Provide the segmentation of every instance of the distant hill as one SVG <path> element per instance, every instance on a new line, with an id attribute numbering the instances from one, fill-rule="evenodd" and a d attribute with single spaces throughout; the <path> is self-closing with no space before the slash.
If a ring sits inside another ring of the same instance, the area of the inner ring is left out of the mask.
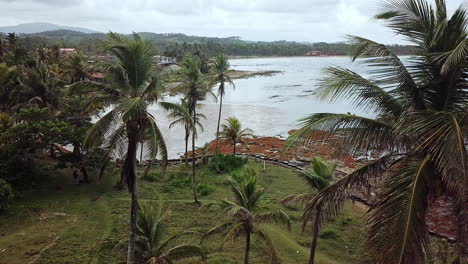
<path id="1" fill-rule="evenodd" d="M 272 42 L 258 41 L 247 41 L 235 36 L 231 37 L 213 37 L 191 36 L 179 33 L 161 33 L 141 32 L 139 33 L 143 38 L 151 40 L 159 54 L 163 54 L 167 56 L 180 58 L 187 54 L 202 54 L 208 57 L 212 57 L 220 54 L 224 54 L 230 56 L 303 56 L 312 51 L 319 51 L 326 55 L 349 55 L 352 49 L 351 45 L 342 42 L 332 43 L 319 42 L 315 43 L 309 43 L 289 41 L 276 41 Z M 102 40 L 107 38 L 107 33 L 86 33 L 75 30 L 60 29 L 56 30 L 27 34 L 21 34 L 21 38 L 25 48 L 29 50 L 39 47 L 45 47 L 56 45 L 63 47 L 74 47 L 86 53 L 94 53 L 101 52 L 98 48 L 97 41 Z M 404 55 L 411 54 L 414 47 L 401 45 L 391 45 L 390 48 L 400 55 Z"/>
<path id="2" fill-rule="evenodd" d="M 95 33 L 100 33 L 90 29 L 78 27 L 72 27 L 64 26 L 48 23 L 24 23 L 26 24 L 21 24 L 14 26 L 8 26 L 0 27 L 0 32 L 5 33 L 10 33 L 14 32 L 18 34 L 30 34 L 43 32 L 47 31 L 62 30 L 67 30 L 79 32 L 88 34 Z"/>

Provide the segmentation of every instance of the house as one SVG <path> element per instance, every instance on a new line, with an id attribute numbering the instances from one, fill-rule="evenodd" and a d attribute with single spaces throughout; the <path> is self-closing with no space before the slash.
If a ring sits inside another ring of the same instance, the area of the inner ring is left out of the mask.
<path id="1" fill-rule="evenodd" d="M 158 55 L 154 56 L 155 61 L 156 59 L 157 64 L 171 64 L 176 63 L 176 58 L 163 56 L 161 55 Z"/>
<path id="2" fill-rule="evenodd" d="M 321 51 L 311 51 L 307 53 L 306 56 L 322 56 L 323 54 L 323 52 Z"/>
<path id="3" fill-rule="evenodd" d="M 74 48 L 60 48 L 59 51 L 60 55 L 65 57 L 69 57 L 74 55 L 75 53 L 76 55 L 76 49 Z"/>

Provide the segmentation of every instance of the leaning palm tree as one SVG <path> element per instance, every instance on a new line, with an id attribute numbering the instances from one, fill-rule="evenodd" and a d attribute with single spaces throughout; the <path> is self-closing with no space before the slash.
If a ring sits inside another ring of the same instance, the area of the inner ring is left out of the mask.
<path id="1" fill-rule="evenodd" d="M 213 228 L 206 233 L 205 239 L 213 235 L 222 233 L 225 236 L 224 241 L 231 239 L 236 240 L 242 237 L 245 237 L 245 245 L 244 264 L 248 264 L 250 260 L 251 236 L 256 235 L 258 239 L 264 243 L 265 249 L 270 256 L 271 263 L 281 263 L 272 242 L 268 235 L 260 226 L 265 223 L 281 223 L 286 225 L 289 231 L 291 228 L 291 220 L 287 214 L 280 210 L 274 212 L 262 213 L 257 213 L 258 206 L 261 199 L 265 193 L 262 188 L 258 185 L 258 170 L 253 167 L 247 167 L 234 179 L 229 180 L 231 190 L 235 198 L 235 202 L 227 200 L 223 200 L 218 203 L 212 203 L 205 205 L 208 207 L 215 205 L 221 206 L 224 210 L 224 214 L 231 218 L 228 222 L 223 223 Z"/>
<path id="2" fill-rule="evenodd" d="M 169 114 L 169 118 L 175 120 L 170 123 L 169 127 L 170 129 L 177 125 L 183 125 L 185 132 L 185 150 L 184 155 L 186 168 L 188 165 L 188 141 L 190 136 L 192 124 L 195 124 L 202 132 L 204 128 L 200 120 L 202 119 L 206 119 L 205 115 L 201 113 L 196 113 L 196 118 L 195 122 L 190 114 L 190 110 L 188 105 L 185 99 L 182 99 L 180 105 L 180 109 L 184 111 L 173 111 Z"/>
<path id="3" fill-rule="evenodd" d="M 218 154 L 219 150 L 219 145 L 218 145 L 220 129 L 220 126 L 222 110 L 223 98 L 225 94 L 225 85 L 226 83 L 230 84 L 234 89 L 235 86 L 229 74 L 232 70 L 230 68 L 230 64 L 227 57 L 224 55 L 219 55 L 212 60 L 212 65 L 210 73 L 212 77 L 212 79 L 215 83 L 219 83 L 218 91 L 217 91 L 219 99 L 220 99 L 219 110 L 217 125 L 215 153 Z"/>
<path id="4" fill-rule="evenodd" d="M 333 179 L 333 174 L 336 167 L 336 163 L 331 162 L 323 160 L 315 156 L 311 161 L 311 167 L 300 174 L 312 190 L 322 191 L 330 185 Z M 320 226 L 321 212 L 321 208 L 317 206 L 315 213 L 315 217 L 313 221 L 313 236 L 311 249 L 310 253 L 309 264 L 313 264 L 314 262 Z M 282 203 L 288 206 L 295 206 L 300 205 L 302 206 L 306 204 L 306 202 L 312 200 L 316 193 L 309 192 L 311 193 L 297 194 L 291 195 L 283 199 Z"/>
<path id="5" fill-rule="evenodd" d="M 465 144 L 468 140 L 467 106 L 468 98 L 468 86 L 466 80 L 468 76 L 468 46 L 467 31 L 468 19 L 466 7 L 462 5 L 449 18 L 445 1 L 436 0 L 436 9 L 424 0 L 396 0 L 386 2 L 386 11 L 375 17 L 385 22 L 389 27 L 415 45 L 415 50 L 408 67 L 386 46 L 361 37 L 350 37 L 354 45 L 353 60 L 364 56 L 362 62 L 372 69 L 366 77 L 347 69 L 336 67 L 326 69 L 326 76 L 321 82 L 318 94 L 323 98 L 334 99 L 345 98 L 354 102 L 357 106 L 374 113 L 374 118 L 342 114 L 314 114 L 302 120 L 299 130 L 290 137 L 289 141 L 295 145 L 303 146 L 311 143 L 310 137 L 316 130 L 327 131 L 331 135 L 342 135 L 343 150 L 355 154 L 372 152 L 380 158 L 371 161 L 323 190 L 307 204 L 303 217 L 303 226 L 307 225 L 317 209 L 321 207 L 323 222 L 334 217 L 347 199 L 354 193 L 363 190 L 370 185 L 375 194 L 366 218 L 367 233 L 366 254 L 372 263 L 424 263 L 430 254 L 430 242 L 425 216 L 429 206 L 438 198 L 445 196 L 451 197 L 457 206 L 454 211 L 458 216 L 458 263 L 468 263 L 468 199 L 467 152 Z"/>
<path id="6" fill-rule="evenodd" d="M 236 144 L 238 143 L 242 143 L 246 144 L 245 137 L 253 136 L 253 132 L 250 128 L 242 129 L 242 125 L 238 119 L 234 117 L 229 117 L 231 118 L 226 119 L 227 123 L 222 125 L 222 131 L 220 134 L 220 138 L 227 140 L 231 140 L 233 144 L 233 154 L 236 155 Z"/>
<path id="7" fill-rule="evenodd" d="M 191 56 L 188 56 L 183 59 L 180 79 L 182 88 L 186 93 L 186 98 L 189 109 L 189 112 L 192 117 L 192 120 L 197 120 L 197 115 L 196 110 L 198 101 L 206 95 L 206 94 L 211 92 L 205 78 L 200 70 L 200 62 L 196 58 Z M 192 189 L 195 203 L 199 203 L 196 192 L 196 181 L 195 176 L 196 170 L 195 149 L 195 145 L 196 131 L 195 126 L 191 127 L 192 137 Z"/>
<path id="8" fill-rule="evenodd" d="M 202 234 L 195 231 L 185 231 L 174 235 L 170 235 L 167 225 L 169 221 L 168 214 L 165 213 L 162 206 L 154 207 L 152 204 L 148 203 L 139 204 L 138 212 L 137 231 L 137 248 L 138 256 L 144 263 L 157 264 L 173 264 L 175 260 L 199 257 L 203 260 L 206 260 L 206 255 L 202 247 L 192 242 L 194 237 L 200 238 Z M 180 244 L 180 240 L 185 237 L 187 242 Z"/>
<path id="9" fill-rule="evenodd" d="M 157 101 L 160 95 L 162 88 L 157 77 L 153 75 L 153 58 L 154 52 L 150 43 L 142 38 L 137 34 L 133 34 L 133 38 L 129 38 L 110 32 L 108 40 L 101 42 L 102 47 L 116 58 L 116 64 L 108 67 L 106 74 L 106 83 L 104 84 L 87 81 L 75 83 L 70 88 L 70 93 L 79 93 L 92 94 L 92 104 L 100 104 L 114 107 L 110 111 L 102 116 L 90 129 L 85 135 L 84 146 L 87 150 L 94 146 L 104 145 L 110 154 L 116 149 L 126 152 L 121 174 L 121 180 L 125 182 L 131 195 L 130 230 L 130 235 L 128 248 L 127 263 L 134 263 L 134 253 L 137 228 L 137 204 L 136 159 L 138 144 L 143 138 L 147 144 L 147 151 L 151 160 L 151 166 L 159 153 L 165 163 L 167 159 L 167 149 L 161 132 L 157 125 L 155 118 L 148 110 L 148 105 Z M 178 107 L 167 103 L 161 107 Z M 126 142 L 126 151 L 124 148 Z"/>

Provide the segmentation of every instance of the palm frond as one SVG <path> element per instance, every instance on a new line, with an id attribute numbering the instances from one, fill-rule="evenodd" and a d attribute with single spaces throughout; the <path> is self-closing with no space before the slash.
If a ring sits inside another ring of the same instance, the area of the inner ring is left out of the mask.
<path id="1" fill-rule="evenodd" d="M 411 159 L 403 160 L 393 166 L 393 168 L 388 172 L 389 176 L 385 181 L 375 201 L 368 212 L 366 225 L 368 226 L 368 237 L 366 245 L 368 249 L 370 259 L 375 263 L 389 264 L 397 263 L 402 264 L 417 263 L 421 262 L 426 254 L 430 254 L 429 240 L 425 218 L 425 213 L 428 206 L 428 202 L 434 194 L 432 192 L 434 178 L 433 169 L 430 164 L 430 157 L 426 156 L 423 160 L 415 159 Z"/>
<path id="2" fill-rule="evenodd" d="M 152 165 L 156 159 L 158 154 L 160 154 L 162 159 L 163 167 L 163 172 L 164 174 L 167 167 L 168 154 L 166 144 L 163 136 L 156 122 L 152 116 L 148 116 L 146 120 L 147 124 L 143 133 L 143 138 L 147 143 L 148 152 L 150 160 L 150 164 L 146 168 L 144 174 L 145 175 L 148 173 Z"/>
<path id="3" fill-rule="evenodd" d="M 256 222 L 261 223 L 279 223 L 284 224 L 286 225 L 288 230 L 290 231 L 291 229 L 291 220 L 289 216 L 283 211 L 281 210 L 277 210 L 277 211 L 259 214 L 254 217 Z"/>
<path id="4" fill-rule="evenodd" d="M 84 149 L 88 149 L 94 146 L 100 146 L 104 141 L 104 139 L 108 134 L 112 128 L 116 126 L 119 116 L 119 114 L 116 109 L 113 109 L 98 120 L 87 132 L 85 136 L 84 143 Z"/>
<path id="5" fill-rule="evenodd" d="M 350 199 L 352 195 L 358 192 L 366 190 L 372 184 L 382 181 L 384 172 L 387 170 L 395 158 L 393 155 L 386 155 L 377 160 L 374 161 L 359 168 L 321 191 L 308 203 L 304 211 L 302 225 L 302 229 L 304 230 L 309 222 L 314 218 L 316 207 L 321 206 L 321 213 L 322 221 L 319 222 L 323 224 L 333 219 L 338 215 L 346 200 Z"/>
<path id="6" fill-rule="evenodd" d="M 326 138 L 333 136 L 347 135 L 342 140 L 341 145 L 349 149 L 349 152 L 353 153 L 358 152 L 365 152 L 369 150 L 387 148 L 388 151 L 400 150 L 404 149 L 404 145 L 401 145 L 399 140 L 395 139 L 399 136 L 393 126 L 382 120 L 378 120 L 347 114 L 317 113 L 309 116 L 300 120 L 299 129 L 288 138 L 287 143 L 288 148 L 296 148 L 299 146 L 306 146 L 312 143 L 310 140 L 311 136 L 319 132 Z"/>
<path id="7" fill-rule="evenodd" d="M 170 249 L 165 252 L 164 255 L 169 257 L 172 260 L 186 259 L 187 258 L 200 257 L 203 261 L 207 259 L 206 253 L 205 252 L 203 248 L 197 245 L 181 245 Z"/>
<path id="8" fill-rule="evenodd" d="M 397 99 L 387 91 L 379 86 L 377 82 L 372 81 L 350 70 L 339 67 L 330 67 L 325 70 L 326 77 L 320 81 L 318 92 L 318 94 L 322 100 L 325 99 L 332 101 L 345 98 L 351 100 L 356 107 L 373 111 L 380 114 L 386 114 L 397 118 L 403 111 L 403 107 L 400 101 Z"/>
<path id="9" fill-rule="evenodd" d="M 255 227 L 254 231 L 257 236 L 265 243 L 263 250 L 269 255 L 270 261 L 271 264 L 281 264 L 281 260 L 278 255 L 272 241 L 266 233 L 262 229 L 256 228 Z"/>

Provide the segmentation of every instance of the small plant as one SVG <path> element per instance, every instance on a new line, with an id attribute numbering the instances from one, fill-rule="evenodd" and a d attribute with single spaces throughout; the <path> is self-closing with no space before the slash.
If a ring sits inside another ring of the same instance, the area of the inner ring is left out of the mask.
<path id="1" fill-rule="evenodd" d="M 320 234 L 319 237 L 323 239 L 335 239 L 339 236 L 338 235 L 335 231 L 329 229 L 325 229 L 327 230 L 323 230 Z"/>
<path id="2" fill-rule="evenodd" d="M 220 154 L 215 156 L 209 161 L 208 167 L 212 172 L 221 173 L 228 173 L 233 171 L 245 165 L 248 161 L 248 159 L 243 157 L 239 157 L 232 155 L 226 155 Z"/>
<path id="3" fill-rule="evenodd" d="M 176 187 L 183 187 L 190 186 L 191 184 L 191 179 L 189 174 L 180 172 L 179 173 L 175 173 L 170 175 L 170 185 Z"/>
<path id="4" fill-rule="evenodd" d="M 350 224 L 352 221 L 353 220 L 349 217 L 341 217 L 338 221 L 340 224 L 344 226 Z"/>
<path id="5" fill-rule="evenodd" d="M 155 172 L 150 172 L 143 176 L 143 178 L 144 180 L 150 182 L 155 182 L 159 180 L 161 176 L 159 173 Z"/>
<path id="6" fill-rule="evenodd" d="M 13 192 L 11 185 L 4 180 L 2 179 L 0 179 L 0 211 L 5 210 L 8 208 L 9 204 L 13 198 L 14 197 Z"/>
<path id="7" fill-rule="evenodd" d="M 215 185 L 207 183 L 202 183 L 204 184 L 198 184 L 196 188 L 197 192 L 198 193 L 203 196 L 207 195 L 215 191 L 216 188 Z"/>

